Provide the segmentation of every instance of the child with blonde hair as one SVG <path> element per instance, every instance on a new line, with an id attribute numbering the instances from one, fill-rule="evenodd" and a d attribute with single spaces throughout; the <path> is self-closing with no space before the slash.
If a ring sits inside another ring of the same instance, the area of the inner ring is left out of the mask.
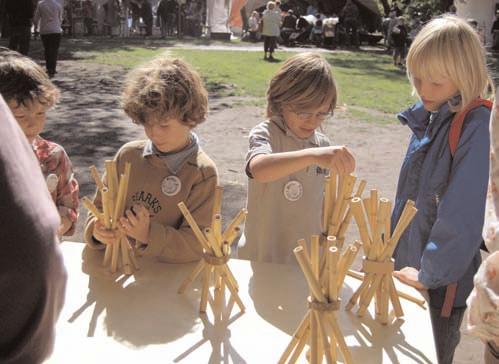
<path id="1" fill-rule="evenodd" d="M 79 195 L 79 187 L 73 173 L 72 164 L 63 147 L 56 143 L 45 139 L 40 136 L 45 126 L 47 111 L 55 105 L 59 98 L 59 90 L 49 79 L 41 67 L 30 59 L 14 51 L 0 47 L 0 92 L 25 135 L 38 161 L 50 192 L 60 215 L 61 221 L 58 231 L 59 236 L 68 236 L 73 235 L 78 215 Z"/>
<path id="2" fill-rule="evenodd" d="M 248 211 L 244 235 L 245 242 L 238 252 L 239 257 L 266 262 L 291 263 L 295 261 L 292 251 L 298 239 L 321 233 L 321 219 L 323 196 L 323 180 L 329 169 L 338 173 L 351 173 L 355 167 L 355 160 L 345 146 L 330 146 L 329 140 L 320 130 L 324 122 L 331 117 L 337 101 L 337 92 L 330 65 L 317 53 L 301 53 L 288 59 L 272 78 L 267 93 L 267 120 L 252 129 L 249 139 L 249 149 L 246 159 L 246 172 L 249 178 L 247 207 Z"/>
<path id="3" fill-rule="evenodd" d="M 413 134 L 401 169 L 392 219 L 392 226 L 396 226 L 407 199 L 414 200 L 419 212 L 401 238 L 394 254 L 396 271 L 394 275 L 404 282 L 428 293 L 432 326 L 439 364 L 452 364 L 455 349 L 460 339 L 460 327 L 466 307 L 466 300 L 473 286 L 473 277 L 480 264 L 480 247 L 489 169 L 489 134 L 490 102 L 482 99 L 493 86 L 486 67 L 485 52 L 476 33 L 465 21 L 454 16 L 443 16 L 428 23 L 416 37 L 410 48 L 407 59 L 407 73 L 415 94 L 419 97 L 420 101 L 398 115 L 401 122 L 411 128 Z"/>
<path id="4" fill-rule="evenodd" d="M 125 206 L 125 215 L 119 220 L 119 227 L 144 255 L 156 257 L 168 263 L 181 263 L 200 260 L 202 252 L 201 246 L 176 204 L 183 201 L 200 227 L 210 226 L 217 176 L 215 164 L 200 148 L 198 138 L 191 130 L 206 119 L 208 108 L 207 92 L 199 75 L 183 60 L 160 57 L 137 68 L 128 75 L 122 97 L 122 107 L 133 122 L 142 126 L 148 139 L 126 143 L 115 156 L 118 173 L 123 173 L 126 162 L 131 163 L 131 172 Z M 100 249 L 117 239 L 115 232 L 107 229 L 90 213 L 85 228 L 84 239 L 89 246 Z M 97 207 L 101 207 L 101 196 L 97 192 L 95 202 Z"/>

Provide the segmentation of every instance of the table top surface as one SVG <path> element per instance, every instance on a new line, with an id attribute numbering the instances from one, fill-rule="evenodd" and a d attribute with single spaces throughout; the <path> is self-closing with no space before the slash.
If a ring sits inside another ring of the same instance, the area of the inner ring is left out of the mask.
<path id="1" fill-rule="evenodd" d="M 213 327 L 210 315 L 199 315 L 200 285 L 199 277 L 182 295 L 177 293 L 178 287 L 194 268 L 196 264 L 167 264 L 146 258 L 139 258 L 140 269 L 131 276 L 110 273 L 108 269 L 102 266 L 103 252 L 89 249 L 80 243 L 65 242 L 61 245 L 68 274 L 66 301 L 58 322 L 55 349 L 47 363 L 222 363 L 276 363 L 285 349 L 307 310 L 306 299 L 309 291 L 299 266 L 259 263 L 233 259 L 228 263 L 239 284 L 239 294 L 247 309 L 243 315 L 235 305 L 229 320 Z M 348 276 L 341 292 L 343 302 L 337 314 L 337 319 L 355 363 L 435 363 L 436 359 L 429 313 L 413 303 L 401 299 L 405 316 L 384 327 L 373 319 L 371 306 L 369 313 L 362 318 L 344 310 L 344 306 L 360 282 Z M 396 282 L 398 288 L 410 291 Z M 300 362 L 306 362 L 303 355 Z"/>

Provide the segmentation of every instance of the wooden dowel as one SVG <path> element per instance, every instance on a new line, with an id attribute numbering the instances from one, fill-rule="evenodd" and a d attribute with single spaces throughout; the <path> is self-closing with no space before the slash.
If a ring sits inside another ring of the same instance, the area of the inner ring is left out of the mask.
<path id="1" fill-rule="evenodd" d="M 338 344 L 338 346 L 342 354 L 345 364 L 353 364 L 352 358 L 340 329 L 336 321 L 334 313 L 332 314 L 330 313 L 323 316 L 327 319 L 323 322 L 325 322 L 329 325 Z"/>
<path id="2" fill-rule="evenodd" d="M 303 336 L 305 332 L 309 327 L 309 317 L 310 313 L 308 311 L 300 323 L 297 329 L 296 329 L 290 342 L 281 356 L 278 362 L 278 364 L 284 364 L 293 350 L 295 348 L 299 341 Z"/>
<path id="3" fill-rule="evenodd" d="M 89 167 L 91 174 L 96 185 L 98 190 L 101 192 L 102 192 L 105 186 L 104 185 L 98 173 L 97 168 L 93 165 Z"/>
<path id="4" fill-rule="evenodd" d="M 339 266 L 338 269 L 337 284 L 339 288 L 343 285 L 346 274 L 357 254 L 358 250 L 356 246 L 352 245 L 350 245 L 347 250 L 348 254 L 346 255 L 346 259 L 342 266 Z"/>
<path id="5" fill-rule="evenodd" d="M 214 200 L 212 212 L 212 216 L 219 215 L 221 214 L 222 200 L 223 190 L 224 190 L 223 186 L 221 186 L 217 185 L 215 189 L 214 198 Z"/>
<path id="6" fill-rule="evenodd" d="M 359 231 L 359 232 L 366 254 L 370 251 L 371 243 L 369 235 L 367 228 L 365 216 L 362 207 L 362 203 L 360 198 L 353 198 L 350 205 L 352 213 L 356 221 Z"/>
<path id="7" fill-rule="evenodd" d="M 322 292 L 321 287 L 318 282 L 315 278 L 311 267 L 304 254 L 302 247 L 296 247 L 293 251 L 303 272 L 315 299 L 316 300 L 325 303 L 328 302 Z"/>
<path id="8" fill-rule="evenodd" d="M 307 261 L 310 261 L 310 253 L 309 255 L 307 244 L 305 239 L 299 239 L 297 242 L 298 246 L 302 247 L 304 252 L 305 258 L 306 256 Z"/>
<path id="9" fill-rule="evenodd" d="M 91 212 L 94 216 L 102 222 L 103 222 L 104 218 L 103 214 L 100 212 L 94 204 L 88 197 L 84 196 L 81 200 L 81 201 L 85 208 Z"/>
<path id="10" fill-rule="evenodd" d="M 111 215 L 112 213 L 110 209 L 111 204 L 110 199 L 109 191 L 107 187 L 103 186 L 101 193 L 102 200 L 103 216 L 103 224 L 106 229 L 111 229 Z M 107 244 L 105 248 L 105 252 L 103 262 L 104 266 L 108 265 L 111 260 L 112 254 L 113 244 Z"/>
<path id="11" fill-rule="evenodd" d="M 420 306 L 421 308 L 426 309 L 426 305 L 425 307 L 426 301 L 423 299 L 419 299 L 403 292 L 398 290 L 396 290 L 396 294 L 401 298 L 405 299 Z M 364 275 L 358 272 L 352 271 L 354 270 L 350 270 L 346 273 L 351 277 L 362 281 L 364 280 Z M 393 285 L 394 289 L 395 289 L 395 286 Z M 393 284 L 393 280 L 392 283 Z"/>
<path id="12" fill-rule="evenodd" d="M 231 282 L 232 285 L 237 291 L 239 288 L 238 284 L 233 274 L 227 264 L 226 264 L 224 265 L 223 266 L 223 275 L 226 275 L 227 279 Z"/>
<path id="13" fill-rule="evenodd" d="M 111 199 L 114 203 L 117 193 L 118 187 L 118 177 L 117 173 L 116 162 L 112 160 L 106 160 L 105 163 L 106 176 L 107 186 L 110 192 Z M 114 211 L 114 206 L 112 210 Z"/>
<path id="14" fill-rule="evenodd" d="M 127 162 L 125 165 L 125 172 L 121 176 L 119 184 L 118 193 L 115 202 L 114 210 L 113 215 L 112 227 L 113 229 L 117 227 L 118 219 L 123 216 L 126 202 L 127 191 L 129 182 L 130 170 L 130 163 Z"/>
<path id="15" fill-rule="evenodd" d="M 339 251 L 337 247 L 332 246 L 328 249 L 327 253 L 328 265 L 329 280 L 328 291 L 328 297 L 331 302 L 334 302 L 338 300 L 338 295 L 337 272 L 337 265 L 339 257 Z"/>
<path id="16" fill-rule="evenodd" d="M 242 312 L 246 311 L 245 310 L 245 307 L 243 303 L 238 294 L 238 293 L 237 289 L 227 277 L 226 275 L 222 275 L 222 276 L 225 280 L 226 285 L 227 287 L 230 291 L 232 296 Z"/>
<path id="17" fill-rule="evenodd" d="M 186 206 L 183 202 L 181 202 L 176 206 L 178 206 L 187 222 L 191 228 L 196 237 L 206 251 L 211 251 L 211 249 L 205 237 L 189 211 Z"/>
<path id="18" fill-rule="evenodd" d="M 388 258 L 392 256 L 395 249 L 401 236 L 412 220 L 417 213 L 417 209 L 412 205 L 408 203 L 413 201 L 408 201 L 400 219 L 399 220 L 396 227 L 390 240 L 383 251 L 381 257 L 383 260 Z"/>
<path id="19" fill-rule="evenodd" d="M 211 249 L 207 252 L 214 254 L 217 258 L 222 256 L 221 243 L 216 240 L 212 230 L 208 227 L 205 227 L 203 231 L 206 238 Z"/>
<path id="20" fill-rule="evenodd" d="M 213 214 L 212 227 L 213 233 L 217 241 L 220 242 L 222 241 L 222 218 L 220 214 L 215 214 L 214 216 Z"/>
<path id="21" fill-rule="evenodd" d="M 309 339 L 311 330 L 308 326 L 304 334 L 300 339 L 288 363 L 289 364 L 295 364 L 300 356 L 305 346 Z"/>
<path id="22" fill-rule="evenodd" d="M 352 194 L 356 179 L 356 177 L 351 175 L 347 175 L 345 178 L 345 186 L 343 194 L 338 219 L 335 223 L 338 226 L 335 232 L 336 236 L 338 233 L 338 229 L 340 224 L 343 220 L 345 215 L 345 212 L 349 206 L 350 201 L 352 197 Z"/>
<path id="23" fill-rule="evenodd" d="M 227 234 L 225 239 L 226 240 L 221 240 L 226 242 L 230 245 L 228 246 L 232 245 L 235 240 L 240 234 L 241 229 L 239 226 L 235 226 L 231 231 L 227 231 L 226 229 Z M 222 234 L 222 239 L 223 239 L 223 235 Z"/>
<path id="24" fill-rule="evenodd" d="M 314 275 L 314 276 L 318 281 L 319 279 L 319 267 L 320 253 L 319 236 L 317 235 L 312 235 L 311 240 L 311 250 L 310 261 Z"/>
<path id="25" fill-rule="evenodd" d="M 135 251 L 131 246 L 127 238 L 127 247 L 129 254 L 130 259 L 132 263 L 136 270 L 139 270 L 140 268 L 140 267 L 135 256 Z"/>
<path id="26" fill-rule="evenodd" d="M 328 283 L 327 282 L 329 278 L 328 274 L 327 263 L 327 253 L 329 248 L 333 246 L 337 247 L 339 252 L 340 248 L 340 247 L 337 246 L 337 238 L 334 236 L 327 236 L 324 251 L 324 253 L 321 258 L 320 267 L 320 284 L 327 288 L 328 287 Z"/>
<path id="27" fill-rule="evenodd" d="M 228 235 L 232 233 L 230 232 L 233 230 L 241 224 L 245 218 L 247 214 L 247 210 L 244 208 L 239 211 L 239 212 L 234 218 L 226 229 L 222 236 L 222 240 L 224 241 L 228 240 Z"/>
<path id="28" fill-rule="evenodd" d="M 364 293 L 369 287 L 370 283 L 372 279 L 372 275 L 366 275 L 361 284 L 354 293 L 345 307 L 345 310 L 351 310 L 357 303 L 357 302 Z"/>
<path id="29" fill-rule="evenodd" d="M 383 233 L 384 237 L 383 241 L 386 244 L 390 238 L 391 235 L 389 230 L 390 228 L 390 223 L 389 223 L 391 216 L 391 212 L 392 206 L 391 201 L 385 198 L 381 198 L 379 205 L 379 211 L 377 225 L 379 233 Z M 387 230 L 388 227 L 388 232 Z"/>
<path id="30" fill-rule="evenodd" d="M 396 289 L 392 277 L 387 277 L 388 288 L 388 292 L 391 300 L 394 311 L 396 317 L 400 317 L 404 316 L 404 313 L 401 304 L 399 300 L 399 295 L 404 298 L 412 301 L 413 302 L 417 303 L 418 300 L 406 294 L 402 295 Z M 425 301 L 423 299 L 423 303 L 419 305 L 425 309 L 426 309 L 424 305 Z"/>
<path id="31" fill-rule="evenodd" d="M 380 322 L 384 325 L 388 324 L 389 299 L 390 296 L 389 287 L 387 279 L 391 279 L 390 275 L 385 274 L 382 279 L 382 281 L 380 285 L 381 289 L 380 316 Z"/>
<path id="32" fill-rule="evenodd" d="M 319 352 L 318 332 L 317 321 L 313 312 L 310 316 L 310 331 L 311 335 L 310 342 L 310 364 L 319 364 L 319 360 L 318 356 Z"/>
<path id="33" fill-rule="evenodd" d="M 181 295 L 185 290 L 197 277 L 204 269 L 205 268 L 205 264 L 204 260 L 200 260 L 194 269 L 189 275 L 181 284 L 177 292 Z"/>
<path id="34" fill-rule="evenodd" d="M 332 201 L 331 180 L 331 176 L 329 175 L 324 178 L 324 200 L 323 204 L 322 225 L 322 230 L 323 232 L 327 232 L 327 230 Z"/>
<path id="35" fill-rule="evenodd" d="M 126 246 L 127 242 L 127 240 L 125 236 L 123 236 L 120 241 L 121 257 L 122 262 L 123 266 L 123 273 L 130 275 L 134 272 L 133 271 L 128 250 Z"/>
<path id="36" fill-rule="evenodd" d="M 345 235 L 350 223 L 353 216 L 350 205 L 349 204 L 348 209 L 345 218 L 341 224 L 337 234 L 339 240 L 344 240 Z M 358 187 L 357 191 L 354 196 L 355 197 L 359 198 L 361 197 L 363 192 L 366 185 L 366 181 L 365 180 L 361 180 Z"/>
<path id="37" fill-rule="evenodd" d="M 212 267 L 206 264 L 204 268 L 203 275 L 202 289 L 201 293 L 200 310 L 201 313 L 205 313 L 206 311 L 207 306 L 209 289 Z"/>
<path id="38" fill-rule="evenodd" d="M 358 316 L 362 317 L 365 313 L 376 292 L 377 289 L 381 282 L 383 275 L 384 274 L 374 274 L 374 278 L 372 283 L 368 289 L 364 298 L 361 294 L 360 306 L 358 311 L 357 312 Z"/>
<path id="39" fill-rule="evenodd" d="M 118 265 L 119 256 L 120 250 L 120 240 L 116 240 L 118 241 L 113 242 L 112 254 L 111 263 L 111 272 L 114 273 L 117 271 Z"/>
<path id="40" fill-rule="evenodd" d="M 320 316 L 323 316 L 316 311 L 314 313 L 319 331 L 321 340 L 322 342 L 322 348 L 323 348 L 326 359 L 326 363 L 328 364 L 332 364 L 333 363 L 333 359 L 331 353 L 330 344 L 328 340 L 328 335 L 323 322 L 325 320 Z M 321 354 L 320 359 L 322 359 L 322 355 Z"/>

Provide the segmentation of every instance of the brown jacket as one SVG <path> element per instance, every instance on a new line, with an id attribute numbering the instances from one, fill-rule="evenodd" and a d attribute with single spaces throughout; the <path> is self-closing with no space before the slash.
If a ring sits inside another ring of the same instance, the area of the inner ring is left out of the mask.
<path id="1" fill-rule="evenodd" d="M 125 208 L 130 209 L 133 204 L 140 203 L 148 209 L 151 216 L 150 239 L 147 246 L 143 251 L 143 255 L 155 256 L 168 263 L 181 263 L 199 260 L 203 249 L 177 206 L 178 202 L 184 202 L 198 224 L 201 228 L 210 226 L 212 209 L 214 201 L 214 191 L 217 184 L 217 173 L 215 164 L 202 150 L 190 157 L 178 171 L 177 176 L 181 182 L 181 189 L 175 196 L 166 196 L 162 190 L 162 182 L 167 177 L 173 175 L 162 160 L 154 155 L 144 157 L 143 152 L 146 141 L 136 141 L 125 144 L 119 151 L 115 157 L 119 174 L 124 172 L 125 162 L 131 162 L 131 173 L 127 195 Z M 89 212 L 85 228 L 84 239 L 89 246 L 99 249 L 103 249 L 104 245 L 93 238 L 93 232 L 95 217 Z M 94 201 L 96 207 L 101 208 L 101 195 L 97 192 Z"/>

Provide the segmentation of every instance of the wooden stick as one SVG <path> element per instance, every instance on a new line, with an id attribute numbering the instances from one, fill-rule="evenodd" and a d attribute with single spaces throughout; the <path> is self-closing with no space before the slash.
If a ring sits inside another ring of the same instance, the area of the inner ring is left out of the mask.
<path id="1" fill-rule="evenodd" d="M 228 236 L 232 230 L 236 227 L 240 225 L 245 218 L 247 214 L 247 210 L 244 208 L 239 211 L 239 212 L 234 218 L 224 232 L 222 238 L 223 241 L 228 240 Z"/>
<path id="2" fill-rule="evenodd" d="M 398 292 L 395 287 L 392 277 L 388 277 L 387 279 L 389 296 L 393 306 L 396 317 L 400 317 L 404 316 L 404 313 L 401 305 L 399 299 L 399 295 L 402 297 L 418 304 L 425 309 L 427 308 L 424 305 L 425 301 L 423 299 L 422 304 L 417 303 L 418 300 L 409 295 L 403 294 L 402 296 L 401 292 Z"/>
<path id="3" fill-rule="evenodd" d="M 313 364 L 319 364 L 318 351 L 319 353 L 318 330 L 317 323 L 315 315 L 312 313 L 310 316 L 310 330 L 311 334 L 310 345 L 310 363 Z"/>
<path id="4" fill-rule="evenodd" d="M 342 287 L 347 271 L 353 262 L 357 254 L 358 250 L 354 245 L 350 245 L 347 250 L 346 259 L 345 261 L 342 265 L 338 264 L 339 265 L 338 269 L 337 282 L 338 287 Z"/>
<path id="5" fill-rule="evenodd" d="M 129 253 L 127 247 L 126 249 L 126 244 L 128 243 L 127 239 L 124 235 L 120 240 L 119 244 L 120 244 L 121 251 L 121 255 L 123 267 L 123 272 L 128 275 L 131 275 L 133 272 L 131 265 L 131 263 Z"/>
<path id="6" fill-rule="evenodd" d="M 389 302 L 390 295 L 389 288 L 388 279 L 392 279 L 390 275 L 385 274 L 382 279 L 381 286 L 380 284 L 381 289 L 380 316 L 380 322 L 385 325 L 388 324 L 388 320 Z"/>
<path id="7" fill-rule="evenodd" d="M 294 348 L 295 348 L 299 341 L 303 336 L 305 332 L 309 327 L 309 322 L 310 324 L 309 318 L 310 312 L 307 312 L 306 314 L 300 323 L 297 329 L 296 329 L 290 342 L 281 356 L 278 362 L 280 364 L 284 364 Z"/>
<path id="8" fill-rule="evenodd" d="M 232 296 L 234 299 L 236 303 L 240 308 L 240 309 L 243 313 L 245 311 L 245 307 L 243 303 L 238 294 L 237 289 L 227 277 L 226 275 L 222 275 L 222 276 L 224 279 L 227 287 L 230 291 Z"/>
<path id="9" fill-rule="evenodd" d="M 310 261 L 314 275 L 314 276 L 318 281 L 319 279 L 319 265 L 320 253 L 319 236 L 317 235 L 312 235 L 311 240 L 311 250 Z"/>
<path id="10" fill-rule="evenodd" d="M 330 313 L 323 316 L 326 318 L 325 322 L 329 325 L 338 344 L 338 346 L 343 356 L 344 362 L 346 364 L 353 364 L 352 358 L 340 329 L 333 314 Z"/>
<path id="11" fill-rule="evenodd" d="M 426 309 L 426 305 L 425 307 L 426 301 L 423 299 L 419 299 L 396 289 L 394 285 L 393 286 L 397 295 L 401 298 L 405 299 L 420 306 L 421 308 Z M 364 279 L 364 275 L 360 273 L 356 272 L 350 269 L 347 273 L 350 277 L 363 281 Z M 393 280 L 392 283 L 393 285 Z"/>
<path id="12" fill-rule="evenodd" d="M 350 205 L 352 213 L 356 221 L 364 248 L 367 255 L 370 250 L 371 242 L 367 228 L 366 221 L 362 207 L 362 203 L 360 198 L 353 198 Z"/>
<path id="13" fill-rule="evenodd" d="M 97 168 L 93 165 L 89 167 L 90 171 L 98 190 L 102 193 L 102 192 L 105 187 L 98 173 Z"/>
<path id="14" fill-rule="evenodd" d="M 328 224 L 332 201 L 331 180 L 331 176 L 329 175 L 324 178 L 324 195 L 322 223 L 322 230 L 323 232 L 327 232 Z"/>
<path id="15" fill-rule="evenodd" d="M 84 196 L 81 200 L 84 207 L 88 210 L 98 219 L 103 222 L 104 220 L 104 216 L 97 208 L 94 204 L 88 197 Z"/>
<path id="16" fill-rule="evenodd" d="M 127 191 L 129 182 L 130 172 L 130 164 L 128 161 L 125 165 L 125 172 L 121 176 L 119 184 L 118 193 L 115 202 L 114 210 L 113 215 L 112 227 L 114 230 L 117 226 L 118 220 L 122 215 L 123 217 L 126 201 Z"/>
<path id="17" fill-rule="evenodd" d="M 289 364 L 295 364 L 299 357 L 301 353 L 309 338 L 311 330 L 308 326 L 304 334 L 300 339 L 288 363 Z"/>
<path id="18" fill-rule="evenodd" d="M 350 205 L 348 207 L 347 214 L 340 227 L 337 236 L 338 234 L 338 239 L 344 239 L 347 230 L 350 224 L 351 220 L 353 216 Z M 358 187 L 357 191 L 354 196 L 355 197 L 359 198 L 361 197 L 366 185 L 366 181 L 365 180 L 361 180 Z"/>
<path id="19" fill-rule="evenodd" d="M 187 287 L 191 284 L 204 269 L 206 264 L 204 260 L 200 260 L 194 269 L 189 275 L 181 284 L 177 292 L 180 294 L 184 292 Z"/>
<path id="20" fill-rule="evenodd" d="M 322 292 L 321 287 L 318 282 L 314 275 L 311 267 L 304 254 L 302 247 L 296 247 L 293 251 L 303 272 L 315 299 L 316 300 L 325 303 L 328 302 Z"/>
<path id="21" fill-rule="evenodd" d="M 372 300 L 375 293 L 383 277 L 383 274 L 374 274 L 374 277 L 373 282 L 368 289 L 366 295 L 363 297 L 361 296 L 360 306 L 358 312 L 357 311 L 358 316 L 363 316 L 365 313 L 369 305 Z"/>
<path id="22" fill-rule="evenodd" d="M 210 283 L 210 279 L 212 267 L 206 264 L 204 268 L 203 277 L 201 296 L 200 307 L 200 311 L 201 313 L 205 313 L 206 311 L 208 299 L 209 287 Z"/>
<path id="23" fill-rule="evenodd" d="M 314 313 L 319 331 L 325 356 L 326 356 L 326 362 L 327 364 L 331 364 L 333 363 L 333 359 L 331 353 L 330 344 L 328 340 L 328 335 L 326 330 L 323 321 L 322 315 L 315 311 Z M 322 359 L 322 356 L 319 358 Z"/>
<path id="24" fill-rule="evenodd" d="M 113 242 L 112 254 L 111 263 L 111 272 L 114 273 L 117 271 L 119 257 L 120 249 L 120 240 L 115 241 L 117 242 Z"/>
<path id="25" fill-rule="evenodd" d="M 139 270 L 140 268 L 135 256 L 135 250 L 131 247 L 130 243 L 127 238 L 127 242 L 126 246 L 129 253 L 129 257 L 130 257 L 132 263 L 136 270 Z"/>
<path id="26" fill-rule="evenodd" d="M 220 214 L 215 214 L 213 217 L 212 223 L 212 227 L 213 233 L 217 242 L 219 242 L 220 245 L 222 241 L 222 219 Z"/>
<path id="27" fill-rule="evenodd" d="M 240 234 L 241 229 L 239 226 L 235 226 L 231 231 L 227 231 L 226 240 L 223 240 L 221 241 L 227 242 L 229 246 L 232 245 L 235 240 Z M 222 234 L 222 239 L 223 239 L 223 235 Z"/>
<path id="28" fill-rule="evenodd" d="M 102 200 L 103 214 L 103 223 L 106 229 L 111 229 L 111 212 L 110 207 L 111 205 L 109 192 L 108 188 L 104 186 L 101 191 Z M 103 265 L 108 265 L 110 261 L 112 254 L 112 248 L 113 248 L 112 244 L 107 244 L 105 248 L 105 252 L 104 256 Z"/>
<path id="29" fill-rule="evenodd" d="M 211 251 L 211 249 L 205 237 L 184 203 L 180 202 L 177 206 L 178 206 L 182 213 L 184 217 L 188 223 L 196 237 L 206 251 Z"/>
<path id="30" fill-rule="evenodd" d="M 337 267 L 339 256 L 339 251 L 337 247 L 332 246 L 328 249 L 327 253 L 327 257 L 329 277 L 328 296 L 329 300 L 333 302 L 338 300 Z"/>
<path id="31" fill-rule="evenodd" d="M 219 215 L 221 214 L 222 200 L 223 190 L 224 190 L 223 186 L 221 186 L 217 185 L 215 189 L 214 198 L 214 200 L 212 212 L 212 216 Z"/>
<path id="32" fill-rule="evenodd" d="M 302 247 L 307 261 L 310 261 L 310 255 L 308 251 L 307 244 L 305 239 L 300 239 L 297 241 L 298 245 L 298 246 Z"/>
<path id="33" fill-rule="evenodd" d="M 111 201 L 115 202 L 114 201 L 116 197 L 117 193 L 118 185 L 118 177 L 117 173 L 116 162 L 112 160 L 106 160 L 105 163 L 107 186 L 110 192 Z M 114 211 L 114 207 L 113 205 L 112 211 Z"/>
<path id="34" fill-rule="evenodd" d="M 414 207 L 414 203 L 412 201 L 408 200 L 405 207 L 401 217 L 399 220 L 391 238 L 381 255 L 381 259 L 385 259 L 392 256 L 394 251 L 401 236 L 405 230 L 411 222 L 418 210 Z"/>
<path id="35" fill-rule="evenodd" d="M 207 227 L 208 228 L 204 228 L 204 234 L 207 240 L 209 245 L 211 248 L 209 252 L 213 252 L 216 257 L 222 257 L 223 253 L 222 255 L 221 245 L 216 239 L 211 228 Z"/>

